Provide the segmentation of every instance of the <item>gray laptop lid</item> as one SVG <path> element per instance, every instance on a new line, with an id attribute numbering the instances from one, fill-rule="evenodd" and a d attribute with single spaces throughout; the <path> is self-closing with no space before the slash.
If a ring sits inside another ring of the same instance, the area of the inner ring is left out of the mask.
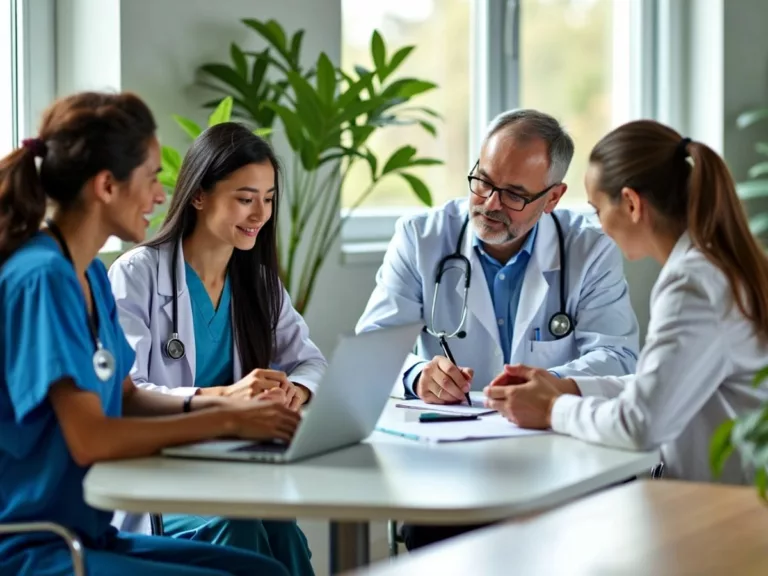
<path id="1" fill-rule="evenodd" d="M 315 454 L 359 442 L 371 434 L 385 406 L 397 378 L 408 355 L 413 349 L 417 336 L 423 325 L 419 323 L 367 332 L 356 335 L 345 335 L 341 336 L 333 357 L 286 455 L 287 460 Z"/>

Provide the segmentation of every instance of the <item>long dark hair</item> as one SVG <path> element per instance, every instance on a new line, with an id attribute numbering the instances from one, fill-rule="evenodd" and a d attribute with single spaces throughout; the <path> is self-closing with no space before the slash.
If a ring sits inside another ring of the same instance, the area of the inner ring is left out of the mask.
<path id="1" fill-rule="evenodd" d="M 655 121 L 642 120 L 628 123 L 607 134 L 593 149 L 589 161 L 601 167 L 599 188 L 617 201 L 620 197 L 622 188 L 629 187 L 648 200 L 669 226 L 682 231 L 687 230 L 694 245 L 727 277 L 734 299 L 740 310 L 752 323 L 761 337 L 768 337 L 768 259 L 749 229 L 746 215 L 736 192 L 733 179 L 723 159 L 704 143 L 685 140 L 676 131 Z"/>
<path id="2" fill-rule="evenodd" d="M 156 237 L 144 245 L 156 247 L 169 242 L 177 242 L 191 234 L 197 224 L 197 211 L 192 205 L 193 197 L 201 190 L 205 193 L 211 192 L 216 184 L 246 165 L 270 162 L 275 172 L 275 190 L 272 216 L 260 231 L 254 248 L 246 251 L 235 249 L 228 265 L 232 297 L 235 342 L 241 358 L 244 374 L 256 368 L 268 368 L 273 356 L 276 328 L 283 302 L 283 291 L 278 272 L 277 227 L 280 190 L 279 179 L 279 163 L 269 144 L 238 123 L 228 122 L 208 128 L 193 142 L 182 163 L 173 197 L 165 219 Z"/>
<path id="3" fill-rule="evenodd" d="M 44 113 L 37 138 L 26 141 L 24 145 L 0 160 L 0 265 L 39 230 L 46 210 L 46 198 L 53 200 L 64 210 L 72 208 L 79 200 L 81 190 L 88 180 L 105 169 L 118 181 L 127 181 L 134 170 L 146 160 L 150 142 L 155 133 L 156 125 L 149 108 L 136 96 L 130 93 L 115 94 L 84 92 L 57 100 Z M 36 158 L 42 158 L 38 173 Z"/>

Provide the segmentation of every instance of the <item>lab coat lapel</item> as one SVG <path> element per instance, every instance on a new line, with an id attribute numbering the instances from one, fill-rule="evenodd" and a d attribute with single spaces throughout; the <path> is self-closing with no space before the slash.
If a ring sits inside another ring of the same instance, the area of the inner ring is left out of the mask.
<path id="1" fill-rule="evenodd" d="M 560 258 L 558 252 L 558 238 L 556 228 L 551 216 L 545 214 L 540 220 L 530 260 L 527 266 L 521 289 L 521 293 L 515 320 L 511 358 L 515 358 L 526 335 L 532 336 L 533 330 L 537 327 L 544 331 L 548 330 L 548 326 L 532 326 L 534 321 L 538 316 L 541 308 L 551 287 L 544 273 L 559 270 Z"/>
<path id="2" fill-rule="evenodd" d="M 470 221 L 467 227 L 462 252 L 468 259 L 471 267 L 470 286 L 467 298 L 467 305 L 468 309 L 466 330 L 468 338 L 473 338 L 472 332 L 478 323 L 486 331 L 496 348 L 500 348 L 501 344 L 489 287 L 482 269 L 482 265 L 474 248 L 474 232 Z M 463 279 L 458 279 L 455 289 L 459 296 L 458 305 L 460 305 L 464 289 Z"/>
<path id="3" fill-rule="evenodd" d="M 179 337 L 185 348 L 185 356 L 177 361 L 185 363 L 189 371 L 189 382 L 194 382 L 196 370 L 196 354 L 191 302 L 187 288 L 183 252 L 183 247 L 179 245 L 178 254 L 176 262 L 172 263 L 173 257 L 173 241 L 159 247 L 158 272 L 158 294 L 167 298 L 167 302 L 161 306 L 168 319 L 168 325 L 172 327 L 173 317 L 173 295 L 171 271 L 171 265 L 176 266 L 177 276 L 178 322 Z M 164 347 L 166 341 L 161 343 Z"/>

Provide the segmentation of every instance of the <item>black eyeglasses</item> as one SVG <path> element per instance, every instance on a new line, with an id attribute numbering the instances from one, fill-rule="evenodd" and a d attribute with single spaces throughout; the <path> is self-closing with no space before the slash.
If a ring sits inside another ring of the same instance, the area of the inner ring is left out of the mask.
<path id="1" fill-rule="evenodd" d="M 560 183 L 552 184 L 542 191 L 530 196 L 523 196 L 511 190 L 497 187 L 482 178 L 472 175 L 479 166 L 479 162 L 475 164 L 468 177 L 469 189 L 474 194 L 484 199 L 488 199 L 494 192 L 498 192 L 501 204 L 510 209 L 516 211 L 522 211 L 529 204 L 541 198 L 554 187 Z"/>

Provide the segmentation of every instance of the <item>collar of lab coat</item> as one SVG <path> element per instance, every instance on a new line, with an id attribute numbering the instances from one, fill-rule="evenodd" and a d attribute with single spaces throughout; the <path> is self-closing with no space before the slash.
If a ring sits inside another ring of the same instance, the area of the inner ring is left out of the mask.
<path id="1" fill-rule="evenodd" d="M 552 217 L 547 215 L 540 219 L 533 247 L 531 258 L 527 266 L 521 290 L 516 326 L 527 327 L 535 316 L 542 304 L 550 287 L 545 274 L 560 269 L 560 261 L 557 231 Z M 500 339 L 491 297 L 478 255 L 474 248 L 475 237 L 474 230 L 470 221 L 461 253 L 469 259 L 471 270 L 471 281 L 467 302 L 468 311 L 478 319 L 496 345 L 500 348 Z M 515 329 L 513 338 L 512 353 L 522 344 L 522 335 L 527 331 Z M 459 294 L 463 294 L 463 282 L 460 278 L 455 288 Z"/>
<path id="2" fill-rule="evenodd" d="M 174 242 L 170 241 L 159 246 L 158 251 L 157 291 L 159 295 L 173 297 L 171 269 L 173 257 L 173 252 Z M 186 277 L 185 273 L 183 249 L 181 241 L 179 239 L 178 255 L 175 263 L 177 274 L 177 296 L 181 295 L 184 291 L 186 286 Z"/>
<path id="3" fill-rule="evenodd" d="M 538 221 L 538 227 L 532 250 L 532 261 L 536 261 L 536 268 L 542 272 L 548 272 L 560 270 L 560 258 L 557 231 L 551 215 L 545 215 Z M 476 241 L 476 236 L 470 219 L 464 241 L 462 252 L 472 264 L 473 272 L 471 281 L 475 283 L 475 268 L 481 265 L 473 248 Z M 461 282 L 456 288 L 462 290 Z M 481 270 L 478 277 L 483 278 Z"/>
<path id="4" fill-rule="evenodd" d="M 667 261 L 663 267 L 666 268 L 672 263 L 683 257 L 693 246 L 692 241 L 687 231 L 680 236 L 673 248 Z"/>

